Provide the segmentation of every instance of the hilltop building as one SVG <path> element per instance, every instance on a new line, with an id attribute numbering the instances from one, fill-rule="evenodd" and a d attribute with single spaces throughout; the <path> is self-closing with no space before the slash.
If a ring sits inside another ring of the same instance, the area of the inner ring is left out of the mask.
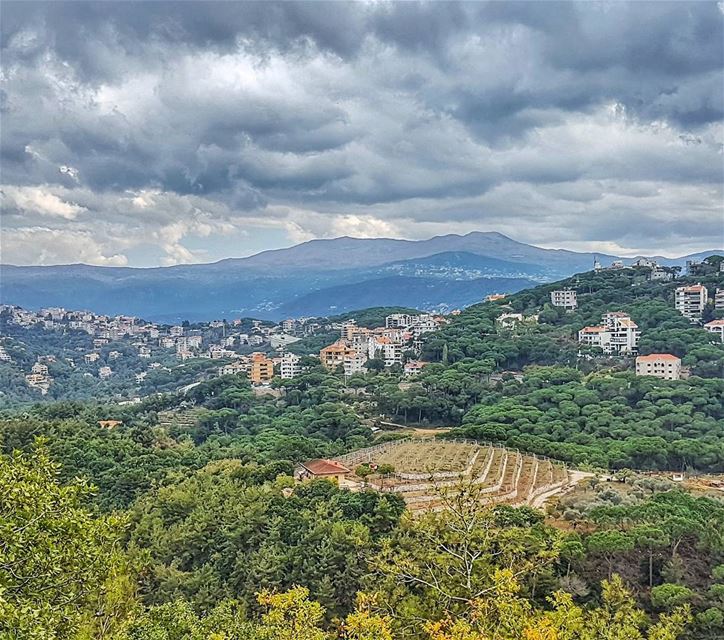
<path id="1" fill-rule="evenodd" d="M 675 292 L 675 308 L 692 322 L 699 322 L 708 300 L 708 292 L 706 287 L 698 283 L 695 285 L 678 287 Z"/>
<path id="2" fill-rule="evenodd" d="M 610 312 L 603 315 L 601 325 L 585 327 L 579 331 L 579 343 L 587 345 L 600 347 L 606 355 L 624 355 L 636 353 L 640 336 L 638 325 L 626 314 L 622 312 Z"/>
<path id="3" fill-rule="evenodd" d="M 568 311 L 576 310 L 577 306 L 577 295 L 576 291 L 568 288 L 564 289 L 551 291 L 551 304 L 557 307 L 561 307 Z"/>
<path id="4" fill-rule="evenodd" d="M 681 376 L 681 359 L 671 354 L 649 354 L 651 355 L 638 356 L 636 360 L 636 367 L 635 371 L 637 376 L 651 376 L 667 380 L 678 380 Z"/>

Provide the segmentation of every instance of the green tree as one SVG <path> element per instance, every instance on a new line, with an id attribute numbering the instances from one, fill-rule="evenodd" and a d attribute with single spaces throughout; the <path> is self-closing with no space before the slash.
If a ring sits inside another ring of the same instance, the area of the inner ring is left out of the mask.
<path id="1" fill-rule="evenodd" d="M 51 462 L 42 442 L 29 454 L 16 452 L 10 456 L 0 456 L 0 637 L 28 640 L 48 640 L 74 638 L 88 610 L 97 602 L 97 595 L 113 568 L 114 548 L 119 536 L 120 520 L 114 516 L 99 517 L 83 505 L 93 489 L 81 480 L 62 486 L 58 480 L 58 465 Z"/>

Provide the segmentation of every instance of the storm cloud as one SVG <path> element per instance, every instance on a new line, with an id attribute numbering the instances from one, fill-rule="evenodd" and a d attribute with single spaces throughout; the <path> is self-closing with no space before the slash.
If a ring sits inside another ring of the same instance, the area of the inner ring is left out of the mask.
<path id="1" fill-rule="evenodd" d="M 212 260 L 319 237 L 348 236 L 422 238 L 441 233 L 493 230 L 542 246 L 600 250 L 617 254 L 664 253 L 675 255 L 716 247 L 724 242 L 722 111 L 724 107 L 724 12 L 722 3 L 407 3 L 253 3 L 3 2 L 2 10 L 2 141 L 2 262 L 19 264 L 85 263 L 150 265 Z"/>

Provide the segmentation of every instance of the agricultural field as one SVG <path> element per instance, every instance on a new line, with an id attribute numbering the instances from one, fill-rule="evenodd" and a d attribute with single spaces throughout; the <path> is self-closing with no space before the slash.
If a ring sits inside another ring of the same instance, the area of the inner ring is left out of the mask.
<path id="1" fill-rule="evenodd" d="M 580 474 L 572 474 L 560 463 L 500 447 L 465 441 L 424 440 L 417 439 L 387 443 L 357 451 L 338 460 L 353 470 L 368 466 L 373 470 L 394 468 L 393 472 L 369 475 L 363 480 L 356 476 L 347 476 L 352 488 L 371 487 L 383 492 L 397 493 L 403 498 L 411 511 L 436 509 L 441 503 L 440 491 L 455 491 L 462 483 L 475 485 L 481 496 L 493 503 L 502 503 L 540 507 L 549 499 L 569 489 Z"/>

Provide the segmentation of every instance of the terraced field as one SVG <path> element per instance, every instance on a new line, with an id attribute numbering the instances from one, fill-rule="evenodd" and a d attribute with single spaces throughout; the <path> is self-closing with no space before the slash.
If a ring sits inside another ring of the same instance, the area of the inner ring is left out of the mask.
<path id="1" fill-rule="evenodd" d="M 392 464 L 396 472 L 384 478 L 375 475 L 369 476 L 365 485 L 381 491 L 398 493 L 403 497 L 411 510 L 426 510 L 439 508 L 441 501 L 439 493 L 441 489 L 453 490 L 462 482 L 475 484 L 483 497 L 493 503 L 507 503 L 513 505 L 529 504 L 539 506 L 547 499 L 566 488 L 569 482 L 569 473 L 563 464 L 491 445 L 481 445 L 475 442 L 414 439 L 388 443 L 354 452 L 337 459 L 353 470 L 359 464 L 368 463 L 373 465 Z M 363 487 L 353 476 L 348 476 L 349 484 Z"/>

